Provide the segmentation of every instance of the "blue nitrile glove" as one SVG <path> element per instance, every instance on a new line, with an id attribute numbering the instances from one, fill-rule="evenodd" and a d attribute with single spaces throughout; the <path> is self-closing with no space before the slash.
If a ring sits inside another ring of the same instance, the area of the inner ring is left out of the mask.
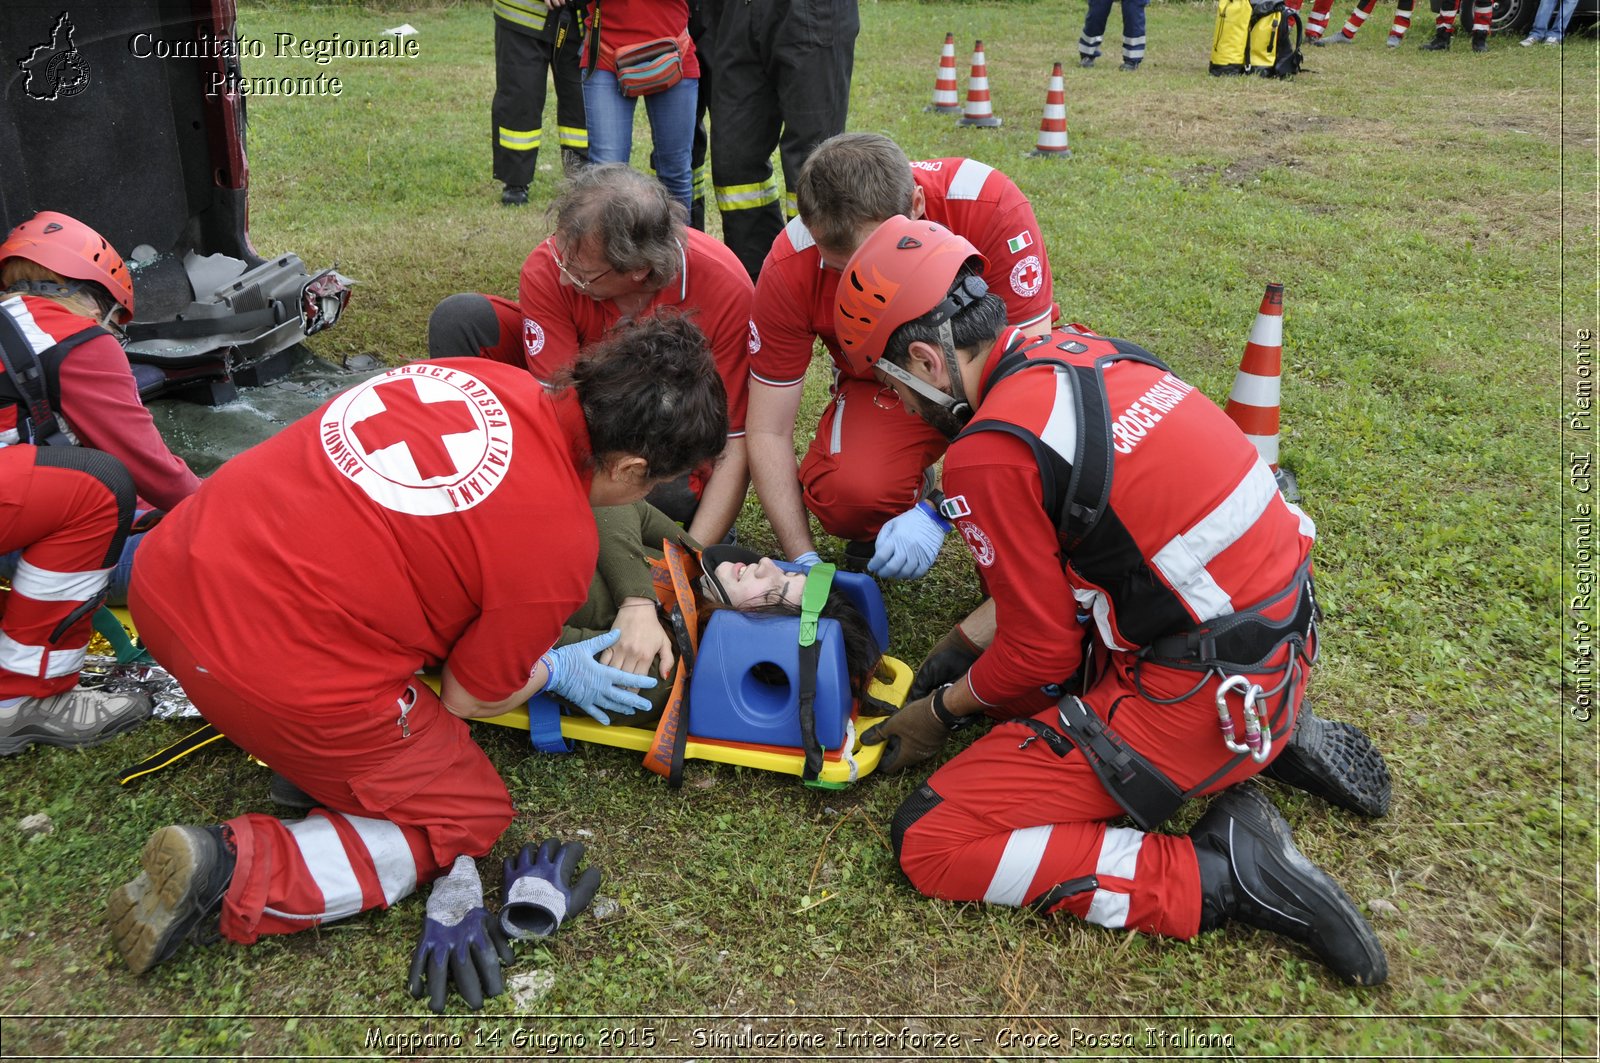
<path id="1" fill-rule="evenodd" d="M 822 561 L 815 549 L 804 553 L 793 559 L 791 563 L 802 566 L 807 570 Z"/>
<path id="2" fill-rule="evenodd" d="M 627 715 L 651 709 L 649 701 L 629 688 L 653 688 L 657 681 L 652 677 L 639 675 L 598 663 L 596 656 L 620 639 L 621 631 L 615 629 L 577 644 L 554 648 L 541 657 L 549 676 L 544 689 L 573 703 L 603 725 L 610 725 L 609 713 Z"/>
<path id="3" fill-rule="evenodd" d="M 946 534 L 953 528 L 927 500 L 921 500 L 911 509 L 885 523 L 877 535 L 875 552 L 868 566 L 870 572 L 888 579 L 916 579 L 926 574 L 937 558 Z"/>
<path id="4" fill-rule="evenodd" d="M 521 939 L 546 937 L 555 932 L 563 922 L 584 910 L 594 897 L 601 880 L 601 869 L 591 866 L 572 880 L 586 848 L 578 841 L 563 843 L 556 837 L 525 845 L 516 857 L 505 859 L 502 889 L 504 900 L 500 915 L 501 927 L 509 937 Z"/>
<path id="5" fill-rule="evenodd" d="M 505 989 L 500 967 L 513 961 L 512 951 L 499 925 L 485 911 L 481 882 L 473 858 L 465 855 L 457 857 L 448 875 L 436 881 L 428 898 L 422 936 L 413 954 L 407 990 L 416 999 L 427 997 L 431 1011 L 442 1014 L 451 981 L 470 1009 L 479 1011 L 485 998 L 497 996 Z"/>

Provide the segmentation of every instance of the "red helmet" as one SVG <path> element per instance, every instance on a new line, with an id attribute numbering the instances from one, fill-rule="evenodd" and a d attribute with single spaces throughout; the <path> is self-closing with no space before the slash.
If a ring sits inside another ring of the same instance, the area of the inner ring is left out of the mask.
<path id="1" fill-rule="evenodd" d="M 12 257 L 27 259 L 68 279 L 93 282 L 103 286 L 120 308 L 114 320 L 124 324 L 134 316 L 134 297 L 130 273 L 123 259 L 111 244 L 89 226 L 67 215 L 49 211 L 42 211 L 14 228 L 0 248 L 0 264 Z"/>
<path id="2" fill-rule="evenodd" d="M 971 261 L 981 273 L 988 263 L 970 242 L 936 223 L 897 215 L 883 222 L 853 254 L 837 287 L 834 323 L 841 354 L 851 372 L 865 376 L 883 354 L 889 338 L 896 328 L 940 308 L 946 301 L 959 270 Z M 951 303 L 944 316 L 952 315 L 961 303 Z"/>

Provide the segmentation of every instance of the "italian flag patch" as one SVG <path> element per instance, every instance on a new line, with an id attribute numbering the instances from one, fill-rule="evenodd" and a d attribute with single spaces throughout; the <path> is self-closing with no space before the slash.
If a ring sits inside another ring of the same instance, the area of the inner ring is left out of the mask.
<path id="1" fill-rule="evenodd" d="M 1026 230 L 1008 241 L 1008 249 L 1010 253 L 1015 254 L 1031 246 L 1032 242 L 1031 236 Z"/>

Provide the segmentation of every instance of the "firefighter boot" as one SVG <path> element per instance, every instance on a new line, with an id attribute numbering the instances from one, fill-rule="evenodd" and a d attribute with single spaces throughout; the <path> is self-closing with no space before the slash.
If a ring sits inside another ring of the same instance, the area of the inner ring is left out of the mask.
<path id="1" fill-rule="evenodd" d="M 1312 794 L 1340 808 L 1368 817 L 1382 817 L 1389 810 L 1392 790 L 1391 777 L 1384 758 L 1361 729 L 1346 723 L 1328 721 L 1316 716 L 1308 702 L 1302 705 L 1293 735 L 1284 749 L 1263 771 L 1263 775 Z"/>
<path id="2" fill-rule="evenodd" d="M 1436 27 L 1433 38 L 1421 45 L 1419 50 L 1434 51 L 1442 51 L 1449 50 L 1453 34 L 1449 31 L 1441 27 Z"/>
<path id="3" fill-rule="evenodd" d="M 1474 30 L 1472 33 L 1471 50 L 1480 53 L 1489 51 L 1487 42 L 1489 34 L 1487 30 Z"/>
<path id="4" fill-rule="evenodd" d="M 114 890 L 107 901 L 107 918 L 114 946 L 136 976 L 171 957 L 188 938 L 197 935 L 208 943 L 217 939 L 222 902 L 233 876 L 237 855 L 230 835 L 224 827 L 168 826 L 156 831 L 147 842 L 140 858 L 143 870 L 139 876 Z"/>
<path id="5" fill-rule="evenodd" d="M 1387 977 L 1387 962 L 1382 946 L 1350 897 L 1324 872 L 1309 861 L 1293 843 L 1288 822 L 1259 790 L 1246 784 L 1220 795 L 1190 832 L 1199 867 L 1202 896 L 1201 933 L 1232 919 L 1260 929 L 1277 932 L 1309 946 L 1328 967 L 1347 981 L 1361 985 L 1380 985 Z"/>

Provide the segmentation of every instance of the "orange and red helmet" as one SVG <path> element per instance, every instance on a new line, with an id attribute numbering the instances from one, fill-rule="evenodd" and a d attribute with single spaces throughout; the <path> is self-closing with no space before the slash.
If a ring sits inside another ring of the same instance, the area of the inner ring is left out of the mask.
<path id="1" fill-rule="evenodd" d="M 935 223 L 897 215 L 883 222 L 857 250 L 848 263 L 837 288 L 834 323 L 842 357 L 854 373 L 865 376 L 882 357 L 889 339 L 897 327 L 936 311 L 942 311 L 929 324 L 943 323 L 970 300 L 950 298 L 956 277 L 964 265 L 972 263 L 981 275 L 987 261 L 968 240 Z"/>
<path id="2" fill-rule="evenodd" d="M 0 264 L 13 257 L 29 260 L 68 279 L 95 283 L 103 287 L 119 307 L 113 318 L 120 324 L 131 320 L 134 315 L 134 295 L 130 273 L 122 257 L 110 243 L 89 226 L 67 215 L 51 211 L 42 211 L 14 228 L 0 248 Z"/>

